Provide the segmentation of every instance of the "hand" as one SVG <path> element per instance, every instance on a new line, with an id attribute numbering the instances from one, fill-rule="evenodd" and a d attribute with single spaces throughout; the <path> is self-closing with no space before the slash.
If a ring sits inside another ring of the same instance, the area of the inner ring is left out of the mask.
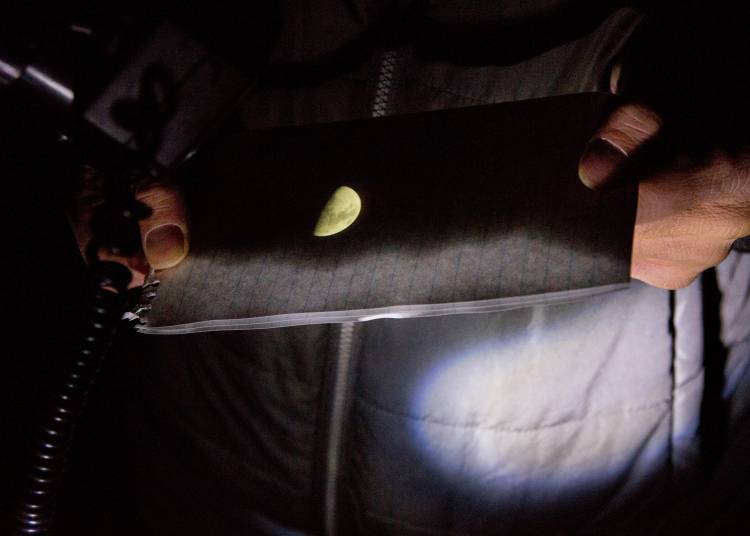
<path id="1" fill-rule="evenodd" d="M 115 260 L 129 267 L 133 277 L 130 288 L 142 285 L 150 267 L 159 270 L 173 267 L 180 263 L 187 255 L 189 247 L 187 217 L 182 195 L 177 187 L 167 184 L 154 184 L 140 190 L 136 194 L 136 198 L 152 209 L 152 214 L 147 218 L 139 222 L 142 250 L 134 257 L 119 257 L 105 250 L 99 250 L 99 258 L 103 260 Z M 95 208 L 103 202 L 101 179 L 93 172 L 89 170 L 84 178 L 82 190 L 75 200 L 71 213 L 71 221 L 79 248 L 83 255 L 91 236 L 90 222 Z"/>
<path id="2" fill-rule="evenodd" d="M 674 154 L 674 149 L 662 142 L 660 133 L 664 130 L 661 119 L 648 107 L 637 104 L 626 104 L 613 112 L 591 140 L 580 161 L 579 175 L 584 184 L 593 189 L 602 188 L 619 179 L 638 181 L 638 204 L 634 233 L 631 268 L 632 277 L 661 288 L 670 289 L 685 287 L 704 270 L 721 262 L 727 255 L 734 240 L 750 234 L 750 150 L 738 155 L 716 150 L 700 158 L 686 154 Z"/>

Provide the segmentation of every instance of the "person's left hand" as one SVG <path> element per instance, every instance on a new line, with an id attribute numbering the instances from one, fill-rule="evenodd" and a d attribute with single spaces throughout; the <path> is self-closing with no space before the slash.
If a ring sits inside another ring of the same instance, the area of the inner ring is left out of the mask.
<path id="1" fill-rule="evenodd" d="M 591 140 L 580 161 L 579 175 L 584 184 L 593 189 L 601 188 L 624 174 L 623 180 L 638 180 L 638 203 L 632 251 L 631 276 L 655 286 L 668 289 L 684 288 L 704 270 L 721 262 L 727 255 L 734 240 L 750 234 L 750 149 L 739 156 L 716 150 L 700 161 L 685 154 L 673 154 L 659 162 L 670 162 L 667 166 L 650 160 L 638 150 L 654 141 L 662 126 L 660 118 L 646 106 L 627 103 L 613 112 Z"/>
<path id="2" fill-rule="evenodd" d="M 139 222 L 142 250 L 133 256 L 129 257 L 115 255 L 104 249 L 99 249 L 98 259 L 119 262 L 129 268 L 132 276 L 130 288 L 142 286 L 150 269 L 159 270 L 170 268 L 180 263 L 188 255 L 189 244 L 188 219 L 182 193 L 176 185 L 168 183 L 155 183 L 139 189 L 135 194 L 136 199 L 151 208 L 151 215 Z M 104 191 L 103 178 L 98 176 L 94 170 L 89 169 L 83 176 L 81 191 L 74 198 L 69 211 L 69 219 L 82 256 L 86 260 L 86 248 L 92 236 L 91 222 L 96 208 L 104 202 Z"/>

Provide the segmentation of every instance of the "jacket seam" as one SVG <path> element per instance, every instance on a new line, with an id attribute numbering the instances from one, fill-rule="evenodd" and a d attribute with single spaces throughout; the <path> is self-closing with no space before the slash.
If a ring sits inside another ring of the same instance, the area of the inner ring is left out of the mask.
<path id="1" fill-rule="evenodd" d="M 642 406 L 638 406 L 610 412 L 596 412 L 577 418 L 570 419 L 559 423 L 553 423 L 532 427 L 519 427 L 485 426 L 478 424 L 450 423 L 442 420 L 420 417 L 404 412 L 400 412 L 387 408 L 360 395 L 356 395 L 358 401 L 378 411 L 395 416 L 444 427 L 483 430 L 501 433 L 524 433 L 555 428 L 581 422 L 586 420 L 603 418 L 621 415 L 628 415 L 661 408 L 670 409 L 671 398 L 665 399 Z"/>
<path id="2" fill-rule="evenodd" d="M 285 493 L 297 496 L 306 496 L 310 493 L 308 486 L 296 486 L 288 483 L 266 471 L 259 469 L 252 463 L 247 460 L 237 459 L 242 466 L 243 470 L 252 478 L 260 480 L 267 486 L 275 486 L 280 489 Z M 222 458 L 227 459 L 232 457 L 230 450 L 224 447 L 217 441 L 204 436 L 200 440 L 214 448 L 222 454 Z M 202 478 L 209 478 L 214 475 L 202 472 L 197 474 Z M 181 466 L 185 466 L 180 459 L 176 457 L 177 463 Z"/>
<path id="3" fill-rule="evenodd" d="M 281 372 L 270 367 L 266 367 L 259 363 L 247 359 L 242 364 L 246 370 L 252 373 L 253 376 L 258 375 L 275 379 L 281 378 L 286 382 L 293 384 L 296 389 L 303 388 L 313 391 L 316 391 L 318 387 L 315 383 L 309 380 L 304 380 L 297 377 L 293 373 Z M 313 404 L 317 398 L 317 392 L 305 397 L 305 402 L 309 404 Z M 202 404 L 194 404 L 199 407 Z M 191 407 L 192 405 L 186 406 Z"/>
<path id="4" fill-rule="evenodd" d="M 679 382 L 675 382 L 674 387 L 674 395 L 678 391 L 682 390 L 688 386 L 696 381 L 703 379 L 703 368 L 701 367 L 699 371 L 682 380 Z"/>
<path id="5" fill-rule="evenodd" d="M 410 82 L 439 93 L 445 93 L 452 96 L 457 97 L 469 102 L 479 105 L 483 105 L 492 104 L 493 102 L 464 94 L 448 87 L 426 82 L 424 80 L 414 77 L 405 78 L 403 85 L 405 85 Z"/>

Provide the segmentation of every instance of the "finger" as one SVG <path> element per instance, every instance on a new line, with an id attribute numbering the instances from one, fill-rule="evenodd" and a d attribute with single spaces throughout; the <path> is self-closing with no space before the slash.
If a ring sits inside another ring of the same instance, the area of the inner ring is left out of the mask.
<path id="1" fill-rule="evenodd" d="M 188 232 L 186 212 L 182 195 L 176 187 L 163 184 L 156 184 L 143 189 L 136 194 L 136 198 L 150 207 L 154 211 L 150 217 L 140 222 L 141 233 L 145 256 L 152 268 L 159 270 L 173 267 L 183 260 L 188 252 Z"/>
<path id="2" fill-rule="evenodd" d="M 579 177 L 586 186 L 592 189 L 598 189 L 612 180 L 616 172 L 635 151 L 658 133 L 661 126 L 661 121 L 657 114 L 647 107 L 640 104 L 631 103 L 619 107 L 608 117 L 604 124 L 595 134 L 589 142 L 579 162 Z"/>

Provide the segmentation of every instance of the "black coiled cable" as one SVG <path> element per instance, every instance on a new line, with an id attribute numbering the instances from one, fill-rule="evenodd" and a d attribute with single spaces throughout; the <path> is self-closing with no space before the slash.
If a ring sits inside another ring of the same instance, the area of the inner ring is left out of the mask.
<path id="1" fill-rule="evenodd" d="M 52 533 L 57 495 L 60 488 L 76 422 L 83 408 L 125 309 L 127 290 L 132 278 L 130 270 L 121 263 L 97 260 L 101 248 L 119 257 L 130 257 L 140 250 L 140 235 L 137 223 L 151 214 L 151 208 L 135 200 L 133 193 L 133 177 L 145 176 L 153 169 L 162 139 L 163 126 L 174 115 L 176 104 L 176 87 L 168 71 L 157 62 L 148 66 L 141 75 L 138 97 L 133 101 L 116 101 L 111 111 L 116 122 L 134 133 L 140 164 L 132 169 L 125 169 L 120 180 L 107 181 L 105 201 L 94 213 L 91 223 L 93 236 L 86 249 L 86 256 L 93 275 L 92 291 L 86 310 L 87 318 L 80 336 L 78 348 L 65 365 L 61 388 L 53 397 L 34 444 L 27 486 L 16 511 L 16 535 L 43 535 Z"/>
<path id="2" fill-rule="evenodd" d="M 92 292 L 85 313 L 87 317 L 82 330 L 77 351 L 68 357 L 63 370 L 63 377 L 60 389 L 54 395 L 34 443 L 28 481 L 17 511 L 16 535 L 36 535 L 49 534 L 52 529 L 57 494 L 61 484 L 67 456 L 70 447 L 77 418 L 81 412 L 124 311 L 127 288 L 132 276 L 125 266 L 115 262 L 97 262 L 92 266 L 93 278 Z"/>

